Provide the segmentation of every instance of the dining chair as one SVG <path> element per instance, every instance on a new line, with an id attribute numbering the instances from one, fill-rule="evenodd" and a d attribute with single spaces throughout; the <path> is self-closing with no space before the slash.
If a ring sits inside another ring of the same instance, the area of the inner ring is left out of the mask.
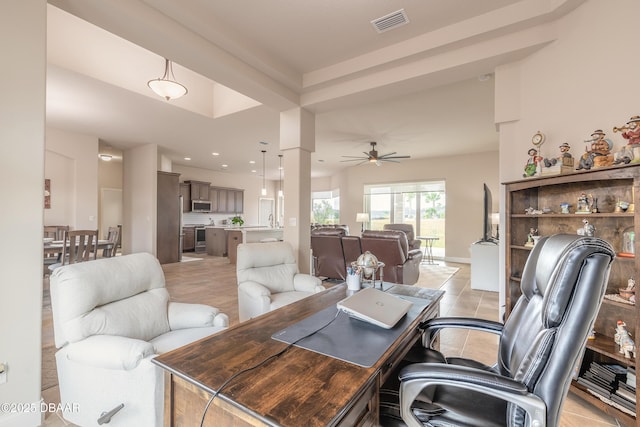
<path id="1" fill-rule="evenodd" d="M 117 251 L 120 233 L 120 227 L 108 227 L 107 239 L 109 242 L 109 246 L 103 250 L 102 257 L 111 257 L 115 256 Z"/>
<path id="2" fill-rule="evenodd" d="M 97 252 L 98 230 L 74 230 L 65 232 L 63 241 L 62 254 L 60 262 L 50 265 L 48 270 L 53 271 L 57 268 L 65 265 L 88 261 L 97 259 Z"/>
<path id="3" fill-rule="evenodd" d="M 43 238 L 53 239 L 55 241 L 62 241 L 64 238 L 64 232 L 69 230 L 69 226 L 58 226 L 55 225 L 51 226 L 44 226 L 44 231 Z M 48 267 L 56 263 L 59 263 L 61 259 L 61 253 L 56 254 L 44 254 L 44 274 L 47 275 L 49 271 Z"/>

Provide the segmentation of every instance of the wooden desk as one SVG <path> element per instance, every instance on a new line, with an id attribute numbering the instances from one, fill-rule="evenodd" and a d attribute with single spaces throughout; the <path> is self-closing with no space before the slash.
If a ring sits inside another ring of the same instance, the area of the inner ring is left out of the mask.
<path id="1" fill-rule="evenodd" d="M 439 302 L 444 292 L 408 286 L 413 291 L 431 297 L 432 301 L 406 329 L 372 367 L 365 368 L 294 346 L 278 358 L 257 369 L 242 374 L 229 383 L 215 399 L 207 411 L 204 425 L 232 427 L 257 426 L 378 426 L 378 388 L 390 374 L 392 368 L 406 353 L 419 337 L 416 327 L 420 321 L 439 315 Z M 346 285 L 341 284 L 292 304 L 240 324 L 212 336 L 159 356 L 153 362 L 165 369 L 165 426 L 198 426 L 209 398 L 228 378 L 242 370 L 255 365 L 285 348 L 286 344 L 271 338 L 272 334 L 345 298 L 347 294 Z"/>

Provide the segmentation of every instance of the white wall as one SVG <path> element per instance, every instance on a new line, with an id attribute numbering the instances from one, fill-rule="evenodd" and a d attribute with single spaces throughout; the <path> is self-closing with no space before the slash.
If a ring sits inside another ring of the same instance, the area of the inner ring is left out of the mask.
<path id="1" fill-rule="evenodd" d="M 494 195 L 494 206 L 498 207 L 497 201 L 499 192 L 498 179 L 498 152 L 487 152 L 463 156 L 441 157 L 423 160 L 409 160 L 396 164 L 385 164 L 379 167 L 367 164 L 350 168 L 334 177 L 329 184 L 324 180 L 311 186 L 316 191 L 340 188 L 340 222 L 349 225 L 351 230 L 359 230 L 361 225 L 355 222 L 356 213 L 361 211 L 363 204 L 363 188 L 365 184 L 411 182 L 438 180 L 444 180 L 446 191 L 446 206 L 445 247 L 447 260 L 461 262 L 470 262 L 470 245 L 482 237 L 483 217 L 483 183 L 487 183 Z M 323 185 L 330 188 L 319 188 Z"/>
<path id="2" fill-rule="evenodd" d="M 157 146 L 153 144 L 149 144 L 124 151 L 123 164 L 123 209 L 124 213 L 122 247 L 122 254 L 145 252 L 156 254 L 157 216 Z"/>
<path id="3" fill-rule="evenodd" d="M 51 179 L 51 201 L 52 209 L 44 209 L 45 225 L 68 225 L 73 229 L 98 229 L 98 137 L 62 131 L 48 127 L 46 131 L 45 178 Z"/>
<path id="4" fill-rule="evenodd" d="M 0 361 L 8 364 L 7 382 L 0 385 L 0 403 L 38 404 L 41 393 L 42 276 L 43 254 L 42 250 L 44 191 L 46 41 L 46 0 L 0 2 L 0 49 L 3 53 L 0 108 L 0 195 L 2 202 L 0 213 L 0 226 L 3 242 L 0 248 L 0 268 L 2 275 L 0 283 Z M 0 414 L 0 427 L 38 426 L 41 418 L 38 412 L 7 413 L 3 410 Z"/>

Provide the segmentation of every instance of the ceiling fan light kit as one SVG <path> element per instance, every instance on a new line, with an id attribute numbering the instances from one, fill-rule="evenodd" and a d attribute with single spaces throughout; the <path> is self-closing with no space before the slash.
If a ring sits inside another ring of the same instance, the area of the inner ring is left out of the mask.
<path id="1" fill-rule="evenodd" d="M 176 99 L 185 95 L 188 91 L 186 87 L 176 81 L 173 73 L 171 61 L 165 58 L 165 68 L 164 75 L 160 78 L 148 81 L 148 86 L 158 95 L 164 98 L 168 101 L 172 99 Z"/>
<path id="2" fill-rule="evenodd" d="M 367 157 L 357 156 L 341 156 L 348 159 L 342 161 L 342 162 L 359 161 L 358 165 L 365 163 L 370 163 L 375 164 L 379 166 L 384 162 L 390 162 L 399 163 L 398 159 L 407 159 L 411 157 L 408 155 L 395 155 L 398 153 L 394 152 L 388 153 L 383 155 L 379 155 L 376 149 L 377 142 L 370 142 L 371 148 L 370 152 L 362 152 Z"/>

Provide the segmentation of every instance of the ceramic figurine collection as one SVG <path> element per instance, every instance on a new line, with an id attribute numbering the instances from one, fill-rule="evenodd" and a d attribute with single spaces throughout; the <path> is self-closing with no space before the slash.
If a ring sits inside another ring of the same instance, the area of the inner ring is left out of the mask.
<path id="1" fill-rule="evenodd" d="M 640 116 L 634 115 L 624 125 L 613 127 L 613 133 L 619 133 L 627 142 L 614 152 L 614 143 L 601 128 L 594 130 L 589 139 L 583 140 L 587 144 L 584 152 L 576 160 L 570 152 L 571 148 L 569 142 L 564 142 L 558 146 L 558 152 L 553 157 L 542 157 L 540 149 L 545 140 L 544 136 L 539 130 L 532 138 L 533 147 L 528 150 L 528 159 L 525 165 L 523 176 L 525 178 L 543 175 L 552 175 L 572 172 L 578 170 L 588 170 L 632 163 L 640 163 Z"/>

